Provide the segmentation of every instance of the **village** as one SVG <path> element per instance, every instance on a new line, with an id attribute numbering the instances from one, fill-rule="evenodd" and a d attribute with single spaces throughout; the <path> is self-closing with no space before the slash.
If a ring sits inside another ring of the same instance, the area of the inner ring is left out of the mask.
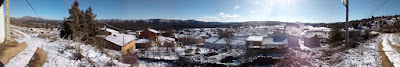
<path id="1" fill-rule="evenodd" d="M 102 1 L 82 0 L 44 1 L 42 2 L 25 0 L 26 4 L 22 5 L 19 1 L 0 0 L 0 10 L 0 15 L 5 15 L 0 17 L 0 67 L 400 67 L 400 15 L 393 10 L 386 7 L 383 8 L 384 12 L 379 12 L 380 7 L 387 3 L 391 6 L 397 6 L 397 1 L 389 2 L 389 0 L 369 1 L 377 4 L 371 10 L 370 15 L 364 15 L 368 11 L 360 8 L 365 8 L 360 6 L 369 6 L 369 3 L 359 2 L 354 2 L 356 6 L 352 6 L 350 17 L 349 12 L 348 0 L 335 1 L 306 1 L 302 2 L 293 0 L 257 0 L 253 1 L 247 0 L 242 0 L 227 2 L 210 0 L 188 1 L 149 1 L 145 0 L 121 1 Z M 38 12 L 32 4 L 42 7 Z M 334 11 L 330 9 L 341 9 L 346 8 L 346 11 Z M 31 8 L 33 13 L 26 12 L 26 8 Z M 49 7 L 49 2 L 55 6 Z M 64 5 L 65 9 L 58 9 Z M 103 3 L 110 4 L 104 7 Z M 346 12 L 346 19 L 343 18 Z M 338 7 L 342 5 L 346 7 Z M 378 10 L 378 14 L 374 13 Z"/>
<path id="2" fill-rule="evenodd" d="M 179 61 L 183 64 L 194 64 L 199 63 L 203 64 L 232 65 L 237 66 L 241 64 L 250 62 L 257 59 L 248 60 L 248 59 L 255 58 L 264 57 L 270 60 L 277 60 L 282 59 L 283 55 L 288 52 L 287 48 L 294 48 L 304 50 L 312 50 L 312 48 L 321 47 L 327 46 L 326 39 L 328 39 L 328 33 L 330 30 L 329 28 L 308 26 L 304 25 L 288 26 L 284 24 L 279 25 L 265 26 L 249 26 L 235 29 L 231 28 L 192 28 L 180 30 L 174 33 L 172 37 L 164 36 L 162 35 L 167 33 L 165 31 L 152 29 L 150 28 L 146 30 L 131 31 L 127 30 L 127 32 L 122 33 L 118 31 L 108 28 L 102 28 L 108 33 L 105 38 L 108 41 L 113 45 L 122 48 L 116 50 L 120 50 L 123 55 L 136 56 L 141 59 L 145 59 L 155 61 Z M 221 37 L 221 31 L 234 31 L 224 35 L 232 35 L 227 38 Z M 275 64 L 273 63 L 265 63 L 261 65 Z M 235 57 L 230 59 L 227 57 Z M 185 57 L 185 60 L 181 59 Z"/>
<path id="3" fill-rule="evenodd" d="M 96 36 L 106 41 L 104 49 L 91 45 L 85 45 L 82 43 L 64 39 L 59 36 L 59 29 L 43 28 L 30 28 L 26 27 L 12 26 L 12 36 L 15 41 L 29 45 L 26 49 L 32 49 L 24 51 L 30 55 L 36 55 L 33 49 L 37 48 L 47 52 L 47 60 L 43 66 L 73 66 L 77 65 L 92 66 L 107 66 L 109 63 L 112 66 L 285 66 L 285 64 L 290 64 L 296 66 L 328 66 L 360 64 L 362 66 L 380 66 L 376 63 L 381 59 L 373 57 L 379 57 L 378 53 L 371 50 L 367 50 L 368 54 L 355 54 L 355 56 L 350 53 L 365 52 L 361 48 L 366 49 L 378 49 L 376 44 L 381 43 L 383 39 L 387 38 L 394 43 L 398 41 L 395 39 L 391 39 L 385 36 L 395 36 L 392 34 L 381 34 L 375 31 L 369 31 L 368 34 L 362 33 L 368 30 L 372 30 L 380 26 L 360 26 L 356 28 L 350 28 L 350 31 L 358 32 L 356 37 L 359 41 L 353 43 L 355 48 L 348 49 L 343 49 L 346 45 L 336 45 L 328 42 L 332 29 L 327 27 L 319 27 L 298 23 L 281 23 L 273 25 L 253 24 L 247 25 L 243 24 L 237 27 L 219 28 L 186 28 L 173 32 L 160 30 L 149 28 L 142 30 L 118 30 L 107 27 L 100 28 L 105 34 Z M 28 62 L 21 62 L 22 57 L 26 59 L 33 58 L 32 56 L 16 55 L 15 59 L 10 59 L 7 65 L 14 66 L 20 66 L 17 64 L 24 63 L 28 64 Z M 371 61 L 356 63 L 345 63 L 351 61 L 363 61 L 355 59 L 343 59 L 344 57 L 355 58 Z M 367 23 L 376 24 L 383 20 L 389 22 L 399 21 L 392 18 L 391 20 L 379 19 L 373 22 L 369 21 Z M 78 52 L 82 52 L 82 57 L 87 60 L 75 60 L 80 57 Z M 377 37 L 372 37 L 365 39 L 367 35 L 374 35 Z M 338 61 L 332 62 L 336 59 L 347 60 L 345 61 Z M 342 57 L 337 55 L 346 55 Z M 61 60 L 66 63 L 60 63 Z M 301 61 L 306 59 L 307 62 Z M 365 64 L 373 64 L 371 65 L 363 65 Z M 342 28 L 340 31 L 344 31 Z M 367 56 L 363 58 L 359 57 Z M 93 62 L 97 60 L 98 62 Z"/>

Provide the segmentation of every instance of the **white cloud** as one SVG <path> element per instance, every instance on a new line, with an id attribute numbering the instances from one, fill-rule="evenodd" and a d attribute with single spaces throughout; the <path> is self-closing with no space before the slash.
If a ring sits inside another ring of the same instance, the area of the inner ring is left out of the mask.
<path id="1" fill-rule="evenodd" d="M 199 18 L 208 19 L 217 19 L 219 17 L 209 16 L 204 16 L 206 17 L 201 17 Z"/>
<path id="2" fill-rule="evenodd" d="M 252 10 L 254 11 L 250 11 L 251 13 L 255 13 L 257 11 Z"/>
<path id="3" fill-rule="evenodd" d="M 238 9 L 242 6 L 235 6 L 234 9 Z"/>
<path id="4" fill-rule="evenodd" d="M 222 12 L 220 12 L 219 15 L 224 15 L 224 13 Z"/>

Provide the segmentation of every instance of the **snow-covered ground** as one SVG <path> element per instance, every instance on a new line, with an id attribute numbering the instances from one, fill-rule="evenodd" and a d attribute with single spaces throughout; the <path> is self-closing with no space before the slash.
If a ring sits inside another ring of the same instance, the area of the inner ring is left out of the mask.
<path id="1" fill-rule="evenodd" d="M 36 47 L 38 47 L 44 50 L 47 54 L 46 62 L 45 62 L 43 66 L 46 67 L 66 67 L 87 66 L 105 66 L 108 64 L 118 67 L 127 67 L 131 65 L 122 63 L 115 59 L 107 56 L 104 52 L 102 52 L 95 47 L 77 42 L 74 42 L 70 40 L 68 40 L 62 39 L 56 36 L 59 34 L 53 34 L 59 31 L 42 30 L 42 31 L 47 32 L 49 36 L 54 36 L 58 38 L 54 41 L 50 41 L 52 40 L 49 38 L 44 38 L 37 36 L 41 33 L 34 32 L 33 30 L 39 30 L 41 29 L 33 28 L 27 28 L 23 27 L 11 26 L 13 30 L 11 32 L 16 36 L 20 36 L 20 38 L 13 38 L 18 42 L 25 42 L 28 44 L 28 48 L 23 51 L 7 63 L 6 67 L 24 67 L 27 63 L 28 65 L 29 61 L 36 49 Z M 79 45 L 81 52 L 84 57 L 80 60 L 74 60 L 75 55 L 76 53 L 75 49 L 67 48 L 68 47 L 73 47 L 78 48 Z"/>
<path id="2" fill-rule="evenodd" d="M 334 66 L 345 67 L 357 66 L 362 67 L 376 67 L 380 66 L 379 62 L 380 62 L 379 56 L 378 45 L 381 43 L 379 42 L 383 39 L 379 39 L 383 36 L 378 36 L 380 37 L 375 38 L 365 42 L 366 43 L 360 43 L 362 44 L 358 47 L 351 49 L 348 50 L 343 52 L 337 53 L 330 57 L 333 57 L 331 58 L 340 57 L 338 58 L 343 60 L 342 61 L 336 64 L 334 64 Z"/>
<path id="3" fill-rule="evenodd" d="M 180 56 L 176 55 L 176 53 L 172 51 L 173 49 L 174 48 L 170 47 L 168 49 L 165 47 L 151 47 L 145 51 L 144 54 L 141 54 L 141 52 L 137 54 L 138 56 L 142 58 L 146 58 L 160 60 L 176 60 L 180 58 L 178 57 Z"/>
<path id="4" fill-rule="evenodd" d="M 382 44 L 383 48 L 381 48 L 385 51 L 384 52 L 390 61 L 392 62 L 395 67 L 400 67 L 400 53 L 394 49 L 394 48 L 390 45 L 394 43 L 389 44 L 391 38 L 393 40 L 392 36 L 394 35 L 392 34 L 385 34 L 384 40 L 383 40 Z"/>
<path id="5" fill-rule="evenodd" d="M 28 44 L 27 48 L 22 51 L 19 53 L 18 54 L 18 55 L 11 59 L 9 61 L 5 66 L 8 67 L 23 67 L 29 63 L 30 59 L 34 54 L 39 44 L 42 44 L 42 42 L 38 41 L 32 41 L 29 39 L 33 38 L 29 35 L 22 32 L 18 30 L 14 29 L 13 32 L 14 30 L 13 34 L 18 34 L 23 36 L 23 38 L 18 39 L 18 41 L 19 43 L 24 42 L 26 42 Z"/>

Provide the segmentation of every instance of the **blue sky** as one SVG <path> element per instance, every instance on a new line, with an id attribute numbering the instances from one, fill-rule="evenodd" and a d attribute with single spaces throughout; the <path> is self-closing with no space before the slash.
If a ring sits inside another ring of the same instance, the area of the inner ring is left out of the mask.
<path id="1" fill-rule="evenodd" d="M 87 9 L 89 5 L 94 9 L 94 13 L 98 15 L 97 19 L 178 19 L 185 20 L 192 19 L 204 21 L 231 22 L 254 21 L 273 21 L 296 22 L 313 22 L 317 23 L 336 22 L 341 22 L 345 21 L 345 8 L 339 0 L 78 0 L 80 4 L 80 9 Z M 72 7 L 70 6 L 75 0 L 29 0 L 40 16 L 47 19 L 57 19 L 61 20 L 65 17 L 69 17 L 67 10 Z M 379 3 L 386 1 L 386 0 L 350 0 L 350 19 L 352 20 L 356 19 L 369 18 L 373 8 L 377 7 Z M 25 0 L 10 0 L 10 9 L 12 17 L 16 17 L 31 16 L 36 17 L 35 13 L 30 7 Z M 400 0 L 388 0 L 386 4 L 373 14 L 374 16 L 393 15 L 400 14 Z"/>

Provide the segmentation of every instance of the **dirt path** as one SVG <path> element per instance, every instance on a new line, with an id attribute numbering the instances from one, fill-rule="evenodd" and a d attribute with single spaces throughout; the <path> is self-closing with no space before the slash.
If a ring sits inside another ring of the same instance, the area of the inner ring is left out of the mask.
<path id="1" fill-rule="evenodd" d="M 383 48 L 382 41 L 383 43 L 383 39 L 380 44 L 378 46 L 379 53 L 381 61 L 380 64 L 381 62 L 381 66 L 386 67 L 394 67 L 392 62 L 390 62 L 390 61 L 384 52 L 382 48 Z"/>
<path id="2" fill-rule="evenodd" d="M 7 64 L 10 59 L 14 57 L 19 53 L 24 50 L 27 46 L 26 43 L 20 43 L 9 41 L 5 41 L 8 43 L 0 44 L 0 60 L 2 63 L 3 64 Z"/>
<path id="3" fill-rule="evenodd" d="M 29 62 L 29 67 L 42 67 L 43 65 L 46 61 L 47 56 L 46 58 L 47 53 L 43 52 L 43 50 L 39 48 L 37 48 L 37 51 L 36 49 L 35 53 Z"/>
<path id="4" fill-rule="evenodd" d="M 30 41 L 33 40 L 32 36 L 21 31 L 17 29 L 13 29 L 13 32 L 23 35 L 23 38 L 17 39 L 15 39 L 20 41 L 18 42 L 25 42 L 27 45 L 27 47 L 16 55 L 16 56 L 10 59 L 6 65 L 5 63 L 5 67 L 25 67 L 27 65 L 34 54 L 38 46 L 39 45 L 43 44 L 42 42 L 38 41 Z"/>

